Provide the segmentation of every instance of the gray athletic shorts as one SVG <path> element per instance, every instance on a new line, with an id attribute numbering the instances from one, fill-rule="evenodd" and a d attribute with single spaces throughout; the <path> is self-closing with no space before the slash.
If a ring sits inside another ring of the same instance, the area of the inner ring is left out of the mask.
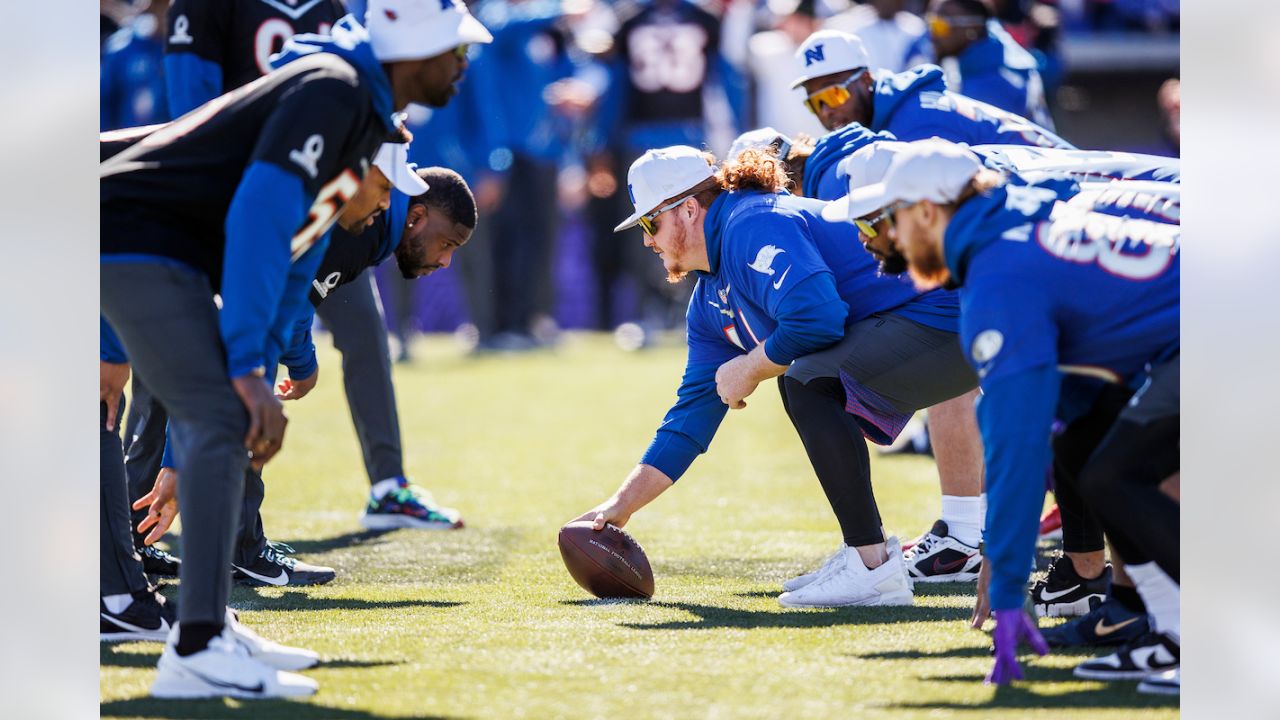
<path id="1" fill-rule="evenodd" d="M 891 312 L 876 314 L 848 326 L 843 340 L 830 348 L 799 358 L 792 363 L 785 375 L 806 384 L 817 378 L 837 378 L 841 380 L 847 396 L 846 410 L 857 417 L 866 437 L 877 444 L 890 444 L 914 412 L 961 395 L 977 387 L 978 380 L 961 347 L 958 334 L 926 326 Z"/>
<path id="2" fill-rule="evenodd" d="M 1119 420 L 1145 424 L 1168 417 L 1176 417 L 1180 415 L 1180 354 L 1153 369 L 1145 384 L 1136 392 L 1119 416 Z"/>

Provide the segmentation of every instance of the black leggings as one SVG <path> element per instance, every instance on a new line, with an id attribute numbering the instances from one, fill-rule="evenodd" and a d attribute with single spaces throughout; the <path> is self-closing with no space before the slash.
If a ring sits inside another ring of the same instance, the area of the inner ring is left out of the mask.
<path id="1" fill-rule="evenodd" d="M 1180 533 L 1180 505 L 1159 489 L 1160 483 L 1179 470 L 1180 416 L 1174 415 L 1143 423 L 1124 419 L 1118 420 L 1092 455 L 1080 475 L 1080 492 L 1097 516 L 1117 552 L 1131 565 L 1153 561 L 1175 581 L 1179 581 Z"/>
<path id="2" fill-rule="evenodd" d="M 1113 425 L 1133 393 L 1128 387 L 1107 384 L 1100 392 L 1089 411 L 1071 422 L 1053 441 L 1054 493 L 1062 516 L 1063 550 L 1070 553 L 1098 552 L 1104 549 L 1102 527 L 1080 494 L 1079 475 L 1093 453 Z"/>
<path id="3" fill-rule="evenodd" d="M 818 377 L 805 384 L 791 377 L 779 377 L 779 388 L 785 409 L 800 437 L 824 491 L 840 525 L 846 545 L 856 547 L 884 542 L 881 519 L 875 500 L 871 483 L 868 447 L 854 416 L 845 411 L 845 392 L 838 378 Z"/>

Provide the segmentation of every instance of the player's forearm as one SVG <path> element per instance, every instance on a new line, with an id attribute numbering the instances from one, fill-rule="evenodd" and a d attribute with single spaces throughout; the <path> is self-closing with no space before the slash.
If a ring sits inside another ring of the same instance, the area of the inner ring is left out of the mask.
<path id="1" fill-rule="evenodd" d="M 653 466 L 641 463 L 637 465 L 610 499 L 609 504 L 613 505 L 621 514 L 628 517 L 651 502 L 674 484 L 667 475 Z"/>
<path id="2" fill-rule="evenodd" d="M 765 352 L 765 345 L 762 343 L 749 352 L 746 357 L 747 371 L 753 380 L 759 383 L 769 379 L 775 378 L 785 373 L 790 365 L 774 363 Z"/>

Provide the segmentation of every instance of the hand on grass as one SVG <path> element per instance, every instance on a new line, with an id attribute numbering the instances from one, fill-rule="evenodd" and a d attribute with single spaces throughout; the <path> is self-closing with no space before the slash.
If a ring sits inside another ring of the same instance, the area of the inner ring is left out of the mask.
<path id="1" fill-rule="evenodd" d="M 144 540 L 144 545 L 151 545 L 162 537 L 169 529 L 178 514 L 178 506 L 176 500 L 178 474 L 173 468 L 161 468 L 151 491 L 134 502 L 132 506 L 134 510 L 148 509 L 148 514 L 138 525 L 137 532 L 142 533 L 151 528 Z"/>

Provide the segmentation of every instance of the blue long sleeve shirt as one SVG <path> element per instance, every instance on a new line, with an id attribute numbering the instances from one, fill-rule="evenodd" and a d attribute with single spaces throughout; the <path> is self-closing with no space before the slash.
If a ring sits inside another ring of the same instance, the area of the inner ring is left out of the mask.
<path id="1" fill-rule="evenodd" d="M 1028 119 L 1049 130 L 1054 130 L 1054 125 L 1046 102 L 1044 88 L 1035 58 L 1009 35 L 997 20 L 988 22 L 988 34 L 986 38 L 969 46 L 957 58 L 961 83 L 957 91 L 966 96 Z"/>
<path id="2" fill-rule="evenodd" d="M 687 312 L 688 357 L 675 404 L 666 415 L 640 462 L 654 466 L 675 481 L 680 478 L 696 457 L 708 448 L 727 409 L 716 394 L 715 374 L 720 365 L 761 345 L 771 362 L 783 365 L 840 341 L 848 324 L 885 310 L 901 311 L 921 304 L 920 294 L 904 281 L 879 275 L 877 262 L 849 235 L 847 224 L 828 223 L 820 218 L 823 202 L 789 195 L 747 191 L 724 193 L 709 208 L 704 225 L 710 270 L 699 274 Z"/>

